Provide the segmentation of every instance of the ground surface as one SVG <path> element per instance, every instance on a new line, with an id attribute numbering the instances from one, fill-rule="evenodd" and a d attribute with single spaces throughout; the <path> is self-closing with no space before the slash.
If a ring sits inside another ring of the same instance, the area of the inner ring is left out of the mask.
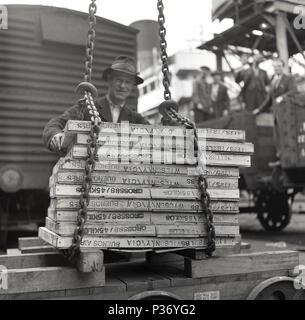
<path id="1" fill-rule="evenodd" d="M 242 237 L 242 241 L 251 244 L 251 252 L 258 251 L 289 250 L 294 250 L 299 251 L 300 255 L 300 264 L 305 265 L 305 214 L 294 213 L 290 225 L 284 230 L 278 233 L 266 232 L 261 226 L 259 222 L 256 218 L 256 214 L 240 214 L 240 224 Z"/>

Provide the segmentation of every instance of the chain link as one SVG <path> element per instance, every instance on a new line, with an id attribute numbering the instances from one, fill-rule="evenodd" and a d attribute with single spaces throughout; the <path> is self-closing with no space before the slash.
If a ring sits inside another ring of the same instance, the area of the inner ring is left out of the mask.
<path id="1" fill-rule="evenodd" d="M 87 38 L 86 59 L 85 64 L 85 68 L 84 81 L 90 83 L 92 79 L 93 54 L 94 48 L 95 37 L 96 35 L 95 30 L 96 22 L 96 18 L 95 13 L 96 15 L 97 9 L 96 0 L 91 0 L 91 2 L 89 6 L 89 19 L 88 17 L 89 23 L 89 29 Z"/>
<path id="2" fill-rule="evenodd" d="M 164 12 L 163 14 L 164 8 L 163 2 L 162 0 L 158 0 L 157 5 L 158 11 L 159 13 L 158 18 L 159 28 L 160 44 L 162 67 L 163 78 L 164 94 L 164 99 L 167 100 L 171 100 L 170 83 L 170 75 L 168 63 L 167 46 L 167 42 L 165 36 L 166 36 L 165 19 Z"/>
<path id="3" fill-rule="evenodd" d="M 89 115 L 91 115 L 91 127 L 90 136 L 91 140 L 87 147 L 87 157 L 85 163 L 85 172 L 83 180 L 80 198 L 79 202 L 80 208 L 78 211 L 77 221 L 77 225 L 73 235 L 71 247 L 67 250 L 64 253 L 71 262 L 75 264 L 78 252 L 83 238 L 85 234 L 85 225 L 87 221 L 87 211 L 90 201 L 90 191 L 92 184 L 92 175 L 94 171 L 95 167 L 95 163 L 98 158 L 98 140 L 100 129 L 101 119 L 94 103 L 94 100 L 91 93 L 89 91 L 85 91 L 84 98 L 79 100 L 78 103 L 81 108 L 85 106 L 87 107 Z"/>
<path id="4" fill-rule="evenodd" d="M 208 240 L 207 245 L 206 254 L 210 257 L 216 248 L 216 234 L 215 230 L 213 213 L 211 209 L 211 199 L 209 194 L 207 190 L 208 186 L 207 180 L 203 174 L 199 174 L 199 187 L 201 195 L 201 202 L 202 208 L 206 218 Z M 194 130 L 194 148 L 197 153 L 198 158 L 201 159 L 201 158 L 198 146 L 198 132 L 195 123 L 190 121 L 189 119 L 178 114 L 178 112 L 172 108 L 167 109 L 167 113 L 172 119 L 185 126 L 186 128 Z"/>

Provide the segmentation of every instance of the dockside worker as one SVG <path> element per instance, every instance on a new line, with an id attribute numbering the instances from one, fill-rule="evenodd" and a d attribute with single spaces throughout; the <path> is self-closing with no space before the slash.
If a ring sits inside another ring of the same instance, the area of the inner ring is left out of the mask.
<path id="1" fill-rule="evenodd" d="M 103 121 L 116 123 L 124 121 L 135 124 L 148 124 L 150 123 L 138 113 L 133 110 L 134 108 L 126 102 L 128 97 L 130 96 L 134 87 L 145 82 L 139 75 L 136 70 L 136 65 L 134 59 L 126 56 L 120 56 L 114 60 L 111 66 L 104 71 L 102 77 L 108 84 L 108 91 L 106 95 L 96 101 L 96 107 Z M 90 121 L 90 117 L 87 108 L 83 108 L 78 105 L 74 105 L 63 113 L 63 114 L 50 120 L 46 125 L 43 132 L 43 139 L 45 144 L 48 149 L 54 152 L 60 152 L 63 135 L 63 130 L 68 120 L 81 120 Z"/>
<path id="2" fill-rule="evenodd" d="M 279 58 L 275 58 L 273 61 L 274 75 L 271 81 L 270 89 L 268 94 L 264 102 L 256 109 L 252 112 L 255 116 L 263 112 L 267 112 L 271 109 L 274 119 L 274 125 L 273 136 L 278 160 L 280 157 L 280 129 L 279 125 L 282 120 L 279 113 L 279 108 L 281 108 L 281 104 L 285 97 L 289 95 L 294 95 L 297 91 L 297 87 L 295 79 L 291 74 L 285 74 L 284 70 L 285 64 L 283 60 Z M 277 166 L 281 162 L 277 161 L 269 165 L 273 166 Z"/>

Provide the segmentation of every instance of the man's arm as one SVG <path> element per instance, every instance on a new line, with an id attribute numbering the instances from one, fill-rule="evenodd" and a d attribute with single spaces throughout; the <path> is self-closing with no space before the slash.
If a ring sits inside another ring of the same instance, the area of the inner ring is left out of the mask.
<path id="1" fill-rule="evenodd" d="M 268 93 L 264 101 L 263 102 L 257 109 L 253 110 L 253 114 L 257 115 L 258 114 L 264 112 L 270 108 L 271 104 L 271 102 L 272 98 L 270 93 Z"/>
<path id="2" fill-rule="evenodd" d="M 51 146 L 51 142 L 54 136 L 55 136 L 62 133 L 67 121 L 70 120 L 79 120 L 80 118 L 81 110 L 79 106 L 75 105 L 67 110 L 61 115 L 57 117 L 51 119 L 46 125 L 43 132 L 43 140 L 45 145 L 49 150 L 54 151 L 60 151 L 58 150 L 54 150 L 54 147 Z"/>

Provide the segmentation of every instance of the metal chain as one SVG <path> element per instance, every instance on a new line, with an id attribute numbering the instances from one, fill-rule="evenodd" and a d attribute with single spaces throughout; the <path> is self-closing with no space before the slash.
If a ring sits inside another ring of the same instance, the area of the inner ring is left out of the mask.
<path id="1" fill-rule="evenodd" d="M 86 56 L 85 67 L 84 81 L 87 82 L 91 82 L 92 76 L 93 56 L 95 37 L 96 35 L 95 30 L 96 22 L 96 18 L 95 13 L 96 15 L 97 9 L 96 0 L 91 0 L 91 2 L 89 6 L 89 16 L 88 21 L 89 19 L 89 28 L 87 40 Z"/>
<path id="2" fill-rule="evenodd" d="M 160 42 L 161 55 L 163 79 L 164 90 L 164 97 L 166 101 L 160 105 L 160 112 L 164 116 L 163 120 L 167 122 L 168 118 L 169 118 L 180 123 L 189 129 L 194 129 L 194 146 L 199 158 L 198 141 L 198 134 L 195 123 L 192 122 L 188 119 L 178 114 L 178 106 L 176 102 L 171 101 L 170 82 L 170 76 L 168 64 L 167 43 L 165 38 L 166 34 L 166 29 L 164 25 L 165 24 L 164 7 L 162 0 L 157 0 L 157 6 L 159 13 L 158 17 Z M 213 218 L 213 214 L 210 208 L 210 202 L 211 202 L 209 193 L 207 191 L 207 180 L 202 173 L 199 177 L 199 186 L 201 194 L 201 200 L 203 211 L 205 215 L 207 223 L 208 239 L 206 254 L 210 257 L 215 250 L 216 246 L 216 236 Z M 177 107 L 177 111 L 176 112 L 175 107 Z"/>
<path id="3" fill-rule="evenodd" d="M 158 0 L 157 5 L 158 10 L 159 12 L 158 19 L 159 27 L 160 45 L 161 53 L 162 69 L 163 77 L 164 95 L 164 99 L 167 100 L 171 100 L 170 83 L 170 74 L 168 64 L 168 57 L 166 49 L 167 49 L 167 42 L 165 38 L 166 34 L 166 29 L 164 25 L 165 24 L 164 7 L 163 2 L 162 0 Z"/>
<path id="4" fill-rule="evenodd" d="M 92 175 L 94 171 L 95 167 L 95 163 L 98 158 L 98 140 L 100 129 L 101 119 L 94 103 L 94 100 L 91 93 L 89 91 L 85 91 L 84 98 L 78 101 L 80 107 L 86 106 L 91 117 L 91 123 L 92 125 L 90 133 L 91 140 L 87 147 L 87 157 L 85 163 L 85 174 L 83 179 L 80 198 L 79 202 L 80 208 L 78 211 L 77 221 L 77 225 L 74 232 L 72 240 L 72 245 L 65 254 L 71 262 L 75 263 L 75 259 L 79 250 L 82 240 L 85 234 L 85 225 L 87 221 L 87 212 L 90 201 L 90 195 L 89 195 L 92 184 Z"/>
<path id="5" fill-rule="evenodd" d="M 79 252 L 80 246 L 85 233 L 85 225 L 87 221 L 87 212 L 90 201 L 90 192 L 92 185 L 92 177 L 95 167 L 95 162 L 98 157 L 98 139 L 100 131 L 101 118 L 93 100 L 97 97 L 97 90 L 91 83 L 92 68 L 96 19 L 95 14 L 97 10 L 97 7 L 95 3 L 96 0 L 91 0 L 91 3 L 89 7 L 89 23 L 88 40 L 86 52 L 86 65 L 84 79 L 86 80 L 77 87 L 76 92 L 83 95 L 83 98 L 78 101 L 80 109 L 87 108 L 91 123 L 91 127 L 90 134 L 91 140 L 87 147 L 87 155 L 85 163 L 85 173 L 83 179 L 79 203 L 80 207 L 77 218 L 77 225 L 73 233 L 72 244 L 68 250 L 64 250 L 64 255 L 75 265 L 77 256 Z"/>
<path id="6" fill-rule="evenodd" d="M 207 180 L 203 174 L 199 174 L 199 187 L 201 195 L 201 202 L 204 215 L 205 214 L 207 226 L 207 231 L 208 239 L 206 253 L 209 258 L 216 249 L 216 234 L 215 230 L 213 213 L 211 209 L 211 199 L 209 194 L 207 190 L 208 186 Z M 194 148 L 197 153 L 198 159 L 200 159 L 200 153 L 198 147 L 198 132 L 195 123 L 190 121 L 189 119 L 178 114 L 173 108 L 168 108 L 167 113 L 172 119 L 185 126 L 186 128 L 194 130 Z"/>

